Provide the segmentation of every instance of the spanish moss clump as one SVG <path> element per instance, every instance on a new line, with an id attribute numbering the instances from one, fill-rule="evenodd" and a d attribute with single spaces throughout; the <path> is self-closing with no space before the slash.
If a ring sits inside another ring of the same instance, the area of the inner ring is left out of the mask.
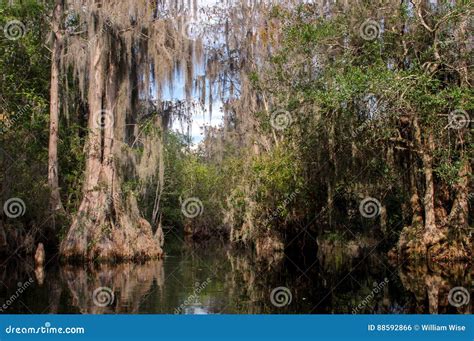
<path id="1" fill-rule="evenodd" d="M 124 185 L 135 179 L 145 183 L 150 181 L 159 168 L 159 185 L 163 183 L 162 144 L 160 133 L 148 134 L 144 131 L 150 123 L 157 129 L 164 129 L 161 117 L 149 118 L 150 114 L 161 114 L 151 112 L 149 105 L 150 98 L 159 99 L 163 85 L 173 80 L 171 76 L 177 61 L 192 64 L 193 50 L 189 48 L 189 42 L 180 38 L 179 29 L 168 18 L 160 18 L 158 4 L 148 1 L 84 1 L 67 4 L 68 18 L 74 21 L 74 34 L 69 35 L 66 47 L 67 54 L 66 61 L 73 69 L 88 107 L 88 134 L 85 148 L 86 166 L 82 202 L 67 234 L 61 245 L 61 254 L 66 258 L 100 259 L 106 260 L 121 259 L 143 259 L 161 257 L 162 233 L 160 225 L 152 227 L 148 221 L 141 216 L 134 191 Z"/>
<path id="2" fill-rule="evenodd" d="M 70 66 L 79 85 L 83 100 L 88 108 L 88 134 L 85 148 L 86 167 L 82 202 L 67 234 L 61 245 L 61 253 L 66 258 L 107 259 L 125 259 L 159 257 L 162 253 L 162 239 L 160 205 L 164 176 L 162 131 L 166 129 L 169 115 L 152 104 L 159 102 L 165 88 L 173 89 L 175 73 L 183 74 L 186 99 L 190 101 L 196 92 L 203 106 L 207 102 L 211 116 L 215 97 L 233 99 L 238 91 L 244 99 L 248 96 L 249 88 L 244 72 L 254 63 L 258 63 L 262 56 L 259 51 L 266 51 L 271 39 L 271 23 L 259 22 L 264 12 L 257 12 L 256 8 L 269 9 L 268 4 L 238 2 L 213 7 L 215 11 L 208 11 L 196 2 L 191 5 L 185 2 L 117 1 L 99 1 L 69 2 L 66 6 L 66 28 L 71 32 L 66 39 L 62 64 Z M 142 196 L 149 192 L 150 183 L 156 187 L 152 219 L 153 227 L 141 215 L 134 192 L 123 188 L 129 182 L 140 182 Z M 204 65 L 205 75 L 195 77 L 195 65 Z M 198 36 L 192 37 L 195 24 L 202 26 Z M 234 54 L 240 46 L 242 52 Z M 180 111 L 171 113 L 179 116 Z"/>

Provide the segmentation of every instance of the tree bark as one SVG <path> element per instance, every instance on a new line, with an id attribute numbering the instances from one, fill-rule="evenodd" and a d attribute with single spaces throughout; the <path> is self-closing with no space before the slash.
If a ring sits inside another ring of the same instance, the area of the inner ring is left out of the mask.
<path id="1" fill-rule="evenodd" d="M 63 0 L 57 0 L 53 12 L 52 30 L 53 34 L 51 73 L 50 104 L 50 129 L 49 138 L 48 161 L 48 183 L 50 190 L 50 205 L 52 212 L 63 212 L 64 210 L 60 197 L 58 173 L 58 154 L 57 150 L 58 146 L 59 115 L 60 107 L 59 89 L 60 75 L 60 63 L 63 46 L 63 36 L 61 32 L 61 20 L 63 12 Z"/>
<path id="2" fill-rule="evenodd" d="M 60 254 L 67 259 L 101 260 L 105 261 L 158 258 L 162 255 L 160 241 L 155 238 L 150 224 L 140 216 L 136 199 L 131 193 L 125 194 L 121 192 L 125 169 L 120 167 L 120 156 L 122 152 L 126 122 L 126 108 L 117 104 L 127 102 L 124 98 L 130 95 L 129 82 L 130 73 L 122 73 L 126 68 L 123 58 L 117 57 L 121 51 L 120 37 L 116 36 L 112 29 L 95 34 L 96 30 L 93 22 L 89 28 L 90 48 L 88 102 L 89 106 L 89 134 L 86 146 L 86 162 L 84 196 L 74 221 L 61 245 Z"/>
<path id="3" fill-rule="evenodd" d="M 424 149 L 422 157 L 423 161 L 423 170 L 425 178 L 425 191 L 424 200 L 425 222 L 425 235 L 432 236 L 436 235 L 436 230 L 435 207 L 434 202 L 435 192 L 433 176 L 433 158 L 432 153 L 434 150 L 434 146 L 433 137 L 431 132 L 429 132 L 426 143 L 426 148 Z"/>
<path id="4" fill-rule="evenodd" d="M 435 198 L 435 190 L 433 174 L 433 160 L 434 144 L 433 135 L 431 131 L 426 132 L 427 136 L 423 139 L 417 115 L 415 114 L 413 121 L 415 142 L 421 154 L 425 184 L 425 191 L 423 199 L 424 219 L 424 226 L 423 243 L 428 247 L 438 242 L 442 236 L 436 224 L 435 204 L 434 206 Z"/>
<path id="5" fill-rule="evenodd" d="M 460 169 L 459 174 L 459 178 L 458 182 L 456 186 L 456 195 L 450 214 L 448 218 L 448 224 L 452 226 L 456 226 L 458 228 L 463 229 L 468 227 L 468 223 L 469 205 L 468 201 L 469 181 L 469 177 L 472 172 L 470 164 L 468 160 L 463 160 L 463 163 Z"/>
<path id="6" fill-rule="evenodd" d="M 337 179 L 336 157 L 335 144 L 335 124 L 334 122 L 336 113 L 334 110 L 331 114 L 331 119 L 329 120 L 328 141 L 329 166 L 330 171 L 327 177 L 327 193 L 328 223 L 331 227 L 333 223 L 334 207 L 334 201 L 335 193 L 334 184 L 334 179 Z"/>
<path id="7" fill-rule="evenodd" d="M 422 212 L 422 208 L 420 202 L 420 197 L 418 192 L 416 174 L 416 169 L 415 160 L 412 153 L 410 152 L 409 160 L 410 160 L 409 176 L 410 180 L 410 191 L 411 195 L 410 202 L 412 209 L 412 226 L 421 225 L 423 224 Z"/>

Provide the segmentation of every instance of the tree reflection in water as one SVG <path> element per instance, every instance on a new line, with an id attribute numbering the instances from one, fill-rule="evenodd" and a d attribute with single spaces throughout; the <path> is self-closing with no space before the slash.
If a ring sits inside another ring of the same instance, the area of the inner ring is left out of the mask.
<path id="1" fill-rule="evenodd" d="M 69 289 L 72 297 L 72 304 L 79 308 L 80 312 L 86 314 L 113 313 L 139 313 L 142 300 L 150 291 L 154 283 L 160 291 L 163 289 L 164 281 L 164 271 L 162 259 L 139 264 L 128 263 L 116 265 L 103 264 L 95 266 L 81 267 L 66 266 L 61 269 L 61 276 Z M 110 289 L 111 294 L 104 303 L 109 303 L 103 307 L 101 302 L 97 303 L 97 298 L 94 292 L 101 288 Z"/>
<path id="2" fill-rule="evenodd" d="M 119 313 L 197 314 L 240 313 L 260 314 L 273 313 L 419 313 L 472 313 L 472 303 L 458 307 L 451 305 L 448 300 L 449 291 L 455 287 L 463 287 L 472 292 L 472 267 L 466 264 L 450 264 L 443 266 L 432 264 L 413 264 L 390 265 L 383 253 L 373 249 L 344 251 L 320 246 L 317 259 L 302 260 L 286 255 L 269 262 L 253 257 L 251 253 L 233 250 L 220 243 L 194 244 L 177 241 L 168 251 L 166 259 L 138 264 L 129 263 L 113 265 L 109 264 L 81 266 L 61 265 L 56 261 L 51 261 L 42 269 L 35 268 L 33 263 L 23 259 L 9 262 L 0 267 L 0 303 L 6 302 L 18 289 L 19 282 L 24 283 L 32 277 L 33 283 L 14 299 L 2 313 L 86 313 L 90 314 Z M 291 296 L 287 303 L 277 307 L 271 299 L 271 292 L 277 288 L 286 288 Z M 103 306 L 94 301 L 94 292 L 101 288 L 113 295 L 113 300 Z"/>

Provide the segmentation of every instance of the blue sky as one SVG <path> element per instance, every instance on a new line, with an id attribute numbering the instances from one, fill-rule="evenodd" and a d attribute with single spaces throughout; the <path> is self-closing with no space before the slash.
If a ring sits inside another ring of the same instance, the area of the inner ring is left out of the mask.
<path id="1" fill-rule="evenodd" d="M 203 126 L 209 126 L 216 127 L 222 124 L 223 119 L 222 102 L 214 96 L 216 98 L 212 108 L 212 117 L 208 110 L 208 103 L 206 103 L 206 109 L 203 110 L 197 106 L 195 111 L 192 115 L 190 125 L 186 122 L 182 122 L 178 119 L 174 119 L 171 129 L 185 134 L 189 130 L 192 141 L 195 144 L 199 144 L 203 138 Z M 185 94 L 184 81 L 183 77 L 176 76 L 175 84 L 171 93 L 169 89 L 165 89 L 163 96 L 163 100 L 185 100 Z M 199 75 L 198 71 L 195 75 Z"/>

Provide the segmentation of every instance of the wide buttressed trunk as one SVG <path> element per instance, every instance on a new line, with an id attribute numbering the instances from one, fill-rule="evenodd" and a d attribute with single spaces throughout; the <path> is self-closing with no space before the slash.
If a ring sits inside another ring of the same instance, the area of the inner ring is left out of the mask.
<path id="1" fill-rule="evenodd" d="M 88 22 L 88 44 L 89 48 L 87 101 L 89 106 L 88 128 L 89 133 L 85 148 L 86 166 L 82 201 L 71 226 L 61 245 L 60 251 L 62 256 L 67 259 L 102 260 L 106 261 L 157 258 L 163 254 L 160 243 L 154 235 L 150 224 L 140 216 L 136 198 L 130 193 L 122 192 L 122 186 L 127 177 L 135 177 L 133 165 L 129 164 L 125 150 L 131 133 L 127 127 L 133 110 L 134 82 L 130 80 L 135 76 L 134 68 L 133 53 L 123 37 L 119 35 L 111 24 L 105 31 L 101 18 L 93 12 Z"/>

